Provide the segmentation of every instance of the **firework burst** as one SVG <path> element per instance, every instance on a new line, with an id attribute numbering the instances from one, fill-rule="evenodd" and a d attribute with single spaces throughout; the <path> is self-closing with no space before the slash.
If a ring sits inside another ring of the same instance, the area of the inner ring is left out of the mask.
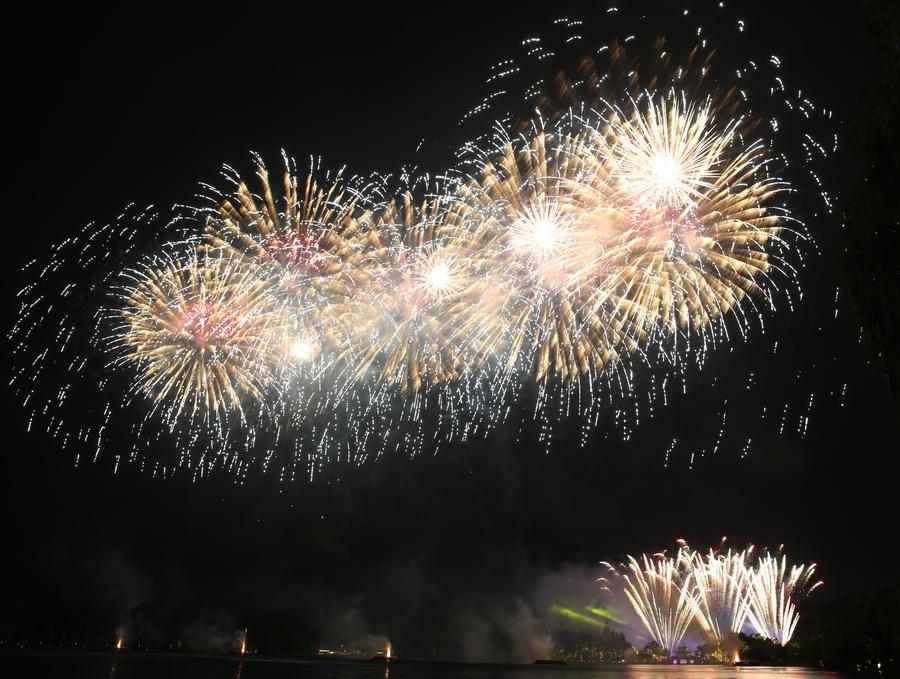
<path id="1" fill-rule="evenodd" d="M 758 107 L 748 105 L 748 70 L 718 81 L 704 33 L 702 44 L 678 64 L 663 41 L 654 42 L 649 69 L 627 55 L 617 40 L 580 57 L 576 78 L 562 73 L 530 84 L 523 101 L 539 107 L 521 118 L 511 108 L 490 134 L 466 142 L 455 165 L 444 174 L 348 176 L 314 167 L 303 176 L 288 159 L 278 182 L 256 155 L 252 176 L 226 167 L 227 191 L 205 185 L 202 206 L 180 207 L 175 220 L 191 232 L 144 250 L 181 253 L 136 261 L 130 255 L 89 285 L 64 281 L 57 288 L 91 295 L 89 341 L 79 343 L 71 312 L 54 325 L 40 317 L 52 296 L 34 284 L 23 291 L 13 382 L 33 416 L 46 414 L 50 431 L 66 430 L 61 406 L 86 364 L 104 390 L 126 382 L 125 394 L 146 400 L 153 421 L 174 433 L 177 459 L 189 461 L 207 430 L 213 430 L 224 460 L 261 460 L 265 468 L 289 440 L 294 461 L 311 441 L 316 461 L 328 459 L 335 444 L 349 460 L 369 459 L 365 446 L 421 451 L 424 441 L 465 440 L 507 421 L 521 399 L 535 397 L 522 411 L 539 423 L 539 439 L 549 443 L 555 420 L 580 415 L 583 446 L 607 402 L 617 399 L 609 417 L 626 435 L 642 415 L 638 400 L 653 405 L 672 371 L 682 372 L 736 332 L 746 337 L 784 287 L 795 289 L 792 235 L 798 224 L 782 203 L 790 184 L 778 174 L 788 165 Z M 54 352 L 28 346 L 36 330 L 71 350 L 65 383 L 43 387 Z M 87 427 L 103 432 L 123 399 L 106 394 L 102 424 Z M 554 55 L 537 40 L 527 40 L 528 59 L 541 62 Z M 716 637 L 734 625 L 709 609 L 710 634 Z M 652 370 L 650 394 L 639 394 L 641 364 Z M 537 71 L 509 67 L 495 77 L 500 80 Z M 579 32 L 580 23 L 563 20 L 553 26 Z M 425 418 L 429 408 L 442 427 Z M 95 265 L 97 247 L 87 244 Z"/>
<path id="2" fill-rule="evenodd" d="M 554 373 L 564 380 L 600 371 L 618 356 L 621 333 L 615 318 L 608 313 L 604 290 L 597 288 L 598 273 L 605 250 L 604 231 L 610 222 L 625 218 L 597 193 L 591 195 L 582 190 L 585 152 L 583 136 L 539 132 L 521 143 L 501 136 L 496 148 L 481 165 L 478 176 L 463 189 L 460 199 L 480 217 L 482 230 L 494 256 L 499 288 L 506 295 L 500 316 L 506 328 L 506 342 L 502 349 L 507 370 L 517 369 L 539 381 Z"/>
<path id="3" fill-rule="evenodd" d="M 483 249 L 479 232 L 469 228 L 466 211 L 456 202 L 439 196 L 416 205 L 410 193 L 403 193 L 376 215 L 372 231 L 378 234 L 379 242 L 367 263 L 371 276 L 369 286 L 361 295 L 369 312 L 367 322 L 356 332 L 359 360 L 356 375 L 361 376 L 370 371 L 389 388 L 396 387 L 401 394 L 414 393 L 423 388 L 439 386 L 472 374 L 490 354 L 496 326 L 490 315 L 492 293 L 490 284 L 493 264 Z"/>
<path id="4" fill-rule="evenodd" d="M 719 125 L 709 108 L 696 110 L 676 97 L 652 100 L 626 117 L 619 111 L 611 112 L 606 123 L 594 130 L 594 143 L 585 160 L 590 169 L 581 176 L 585 189 L 606 196 L 614 185 L 613 206 L 629 215 L 620 234 L 607 234 L 606 284 L 623 324 L 641 342 L 691 331 L 701 334 L 731 311 L 742 326 L 748 311 L 740 309 L 740 303 L 747 295 L 768 287 L 771 257 L 767 244 L 780 235 L 782 217 L 773 203 L 784 182 L 767 174 L 768 157 L 761 142 L 746 141 L 737 131 L 743 123 L 738 119 Z"/>
<path id="5" fill-rule="evenodd" d="M 366 286 L 371 275 L 364 263 L 379 235 L 371 228 L 371 208 L 362 207 L 364 190 L 356 185 L 360 180 L 326 177 L 322 186 L 317 182 L 312 171 L 302 180 L 287 159 L 282 177 L 283 190 L 280 194 L 273 188 L 265 165 L 257 155 L 255 161 L 259 194 L 250 191 L 247 182 L 231 171 L 228 176 L 236 187 L 230 195 L 213 194 L 214 208 L 193 211 L 204 223 L 205 236 L 204 249 L 225 251 L 236 259 L 249 259 L 277 284 L 275 293 L 282 298 L 290 315 L 293 335 L 286 338 L 291 355 L 302 364 L 317 356 L 332 360 L 343 355 L 366 315 L 358 291 Z"/>
<path id="6" fill-rule="evenodd" d="M 272 285 L 255 268 L 225 255 L 197 254 L 181 258 L 173 257 L 124 273 L 124 279 L 132 282 L 121 289 L 121 318 L 110 341 L 110 350 L 117 354 L 113 362 L 135 372 L 132 391 L 143 394 L 156 405 L 170 424 L 182 419 L 220 422 L 230 413 L 237 413 L 243 418 L 245 400 L 262 404 L 278 361 L 277 338 L 281 336 L 283 315 L 278 308 Z"/>

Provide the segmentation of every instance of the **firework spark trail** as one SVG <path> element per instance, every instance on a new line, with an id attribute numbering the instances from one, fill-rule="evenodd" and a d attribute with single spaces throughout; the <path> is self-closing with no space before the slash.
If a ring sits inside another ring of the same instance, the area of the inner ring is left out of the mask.
<path id="1" fill-rule="evenodd" d="M 109 428 L 130 420 L 123 410 L 123 396 L 116 391 L 120 383 L 104 369 L 109 357 L 98 347 L 107 328 L 101 321 L 109 289 L 123 267 L 161 238 L 165 232 L 153 206 L 139 209 L 130 204 L 111 224 L 88 224 L 77 234 L 54 246 L 47 261 L 33 260 L 25 269 L 33 277 L 19 293 L 20 307 L 18 318 L 10 333 L 14 368 L 10 385 L 21 399 L 27 414 L 28 428 L 41 426 L 66 449 L 73 450 L 76 464 L 86 455 L 95 460 L 106 448 Z M 132 437 L 136 447 L 142 437 Z"/>

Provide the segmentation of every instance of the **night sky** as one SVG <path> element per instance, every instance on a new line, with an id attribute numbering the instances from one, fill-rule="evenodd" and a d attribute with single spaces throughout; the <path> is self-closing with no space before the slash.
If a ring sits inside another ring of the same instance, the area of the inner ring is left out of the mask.
<path id="1" fill-rule="evenodd" d="M 845 292 L 835 321 L 835 286 L 842 284 L 840 220 L 807 221 L 822 250 L 801 277 L 806 294 L 793 314 L 775 314 L 769 329 L 783 346 L 773 357 L 771 337 L 754 337 L 723 350 L 626 443 L 610 428 L 580 448 L 576 428 L 563 423 L 549 454 L 530 435 L 503 429 L 482 440 L 409 459 L 399 455 L 286 486 L 268 476 L 154 479 L 125 466 L 114 476 L 110 464 L 78 465 L 41 431 L 25 433 L 24 412 L 8 388 L 2 488 L 4 511 L 0 636 L 93 641 L 121 629 L 150 643 L 247 627 L 262 652 L 303 652 L 318 645 L 384 634 L 406 655 L 480 659 L 523 659 L 507 629 L 527 611 L 540 619 L 548 582 L 557 576 L 588 582 L 602 561 L 673 546 L 680 536 L 701 548 L 727 535 L 731 544 L 786 545 L 793 560 L 817 563 L 826 587 L 815 595 L 823 602 L 883 588 L 897 579 L 889 564 L 896 551 L 897 412 L 881 362 L 871 351 Z M 15 184 L 6 193 L 7 326 L 15 316 L 20 267 L 89 221 L 111 220 L 126 203 L 167 205 L 189 201 L 199 181 L 213 179 L 223 161 L 248 169 L 248 150 L 259 151 L 275 168 L 282 147 L 300 160 L 313 154 L 363 173 L 416 161 L 441 168 L 459 132 L 455 122 L 484 95 L 489 66 L 518 49 L 522 36 L 543 31 L 557 15 L 578 15 L 602 37 L 604 10 L 554 4 L 553 11 L 477 4 L 401 14 L 336 4 L 321 15 L 280 7 L 246 7 L 239 13 L 123 9 L 106 12 L 70 8 L 31 17 L 6 78 L 12 82 L 9 167 Z M 832 3 L 814 12 L 754 1 L 744 14 L 764 53 L 779 53 L 791 78 L 834 113 L 848 139 L 877 82 L 871 39 L 854 3 Z M 813 391 L 817 396 L 806 437 L 798 436 L 793 418 L 779 436 L 776 416 L 760 421 L 759 410 L 805 403 Z M 858 182 L 861 162 L 846 143 L 826 174 L 837 194 Z M 723 397 L 728 397 L 729 428 L 718 453 L 689 460 L 716 436 Z M 751 389 L 741 387 L 750 371 L 756 375 Z M 485 631 L 477 642 L 465 630 Z"/>

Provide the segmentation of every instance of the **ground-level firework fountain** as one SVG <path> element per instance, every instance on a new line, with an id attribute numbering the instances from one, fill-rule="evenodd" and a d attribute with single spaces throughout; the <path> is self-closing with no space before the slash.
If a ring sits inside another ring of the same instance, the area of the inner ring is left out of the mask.
<path id="1" fill-rule="evenodd" d="M 640 623 L 656 644 L 670 657 L 674 657 L 690 627 L 696 624 L 716 648 L 723 661 L 739 662 L 742 643 L 738 634 L 746 628 L 784 647 L 791 640 L 799 618 L 796 603 L 823 583 L 813 580 L 816 564 L 789 566 L 785 553 L 772 554 L 766 549 L 758 556 L 753 545 L 741 551 L 710 549 L 705 555 L 693 549 L 681 539 L 674 557 L 662 552 L 651 555 L 645 554 L 638 559 L 629 556 L 627 562 L 618 568 L 605 564 L 614 577 L 606 581 L 618 583 Z"/>

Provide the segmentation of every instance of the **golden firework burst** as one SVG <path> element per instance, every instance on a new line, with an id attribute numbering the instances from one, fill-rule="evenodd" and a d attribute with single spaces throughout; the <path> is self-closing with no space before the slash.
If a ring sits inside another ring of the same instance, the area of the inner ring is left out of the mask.
<path id="1" fill-rule="evenodd" d="M 133 390 L 144 394 L 160 408 L 168 420 L 218 419 L 232 412 L 243 413 L 243 404 L 249 399 L 261 404 L 278 360 L 272 338 L 280 335 L 284 317 L 274 294 L 274 285 L 245 261 L 222 255 L 194 253 L 183 258 L 167 258 L 131 272 L 132 286 L 122 290 L 123 303 L 112 345 L 118 355 L 115 362 L 130 365 L 134 375 Z"/>

